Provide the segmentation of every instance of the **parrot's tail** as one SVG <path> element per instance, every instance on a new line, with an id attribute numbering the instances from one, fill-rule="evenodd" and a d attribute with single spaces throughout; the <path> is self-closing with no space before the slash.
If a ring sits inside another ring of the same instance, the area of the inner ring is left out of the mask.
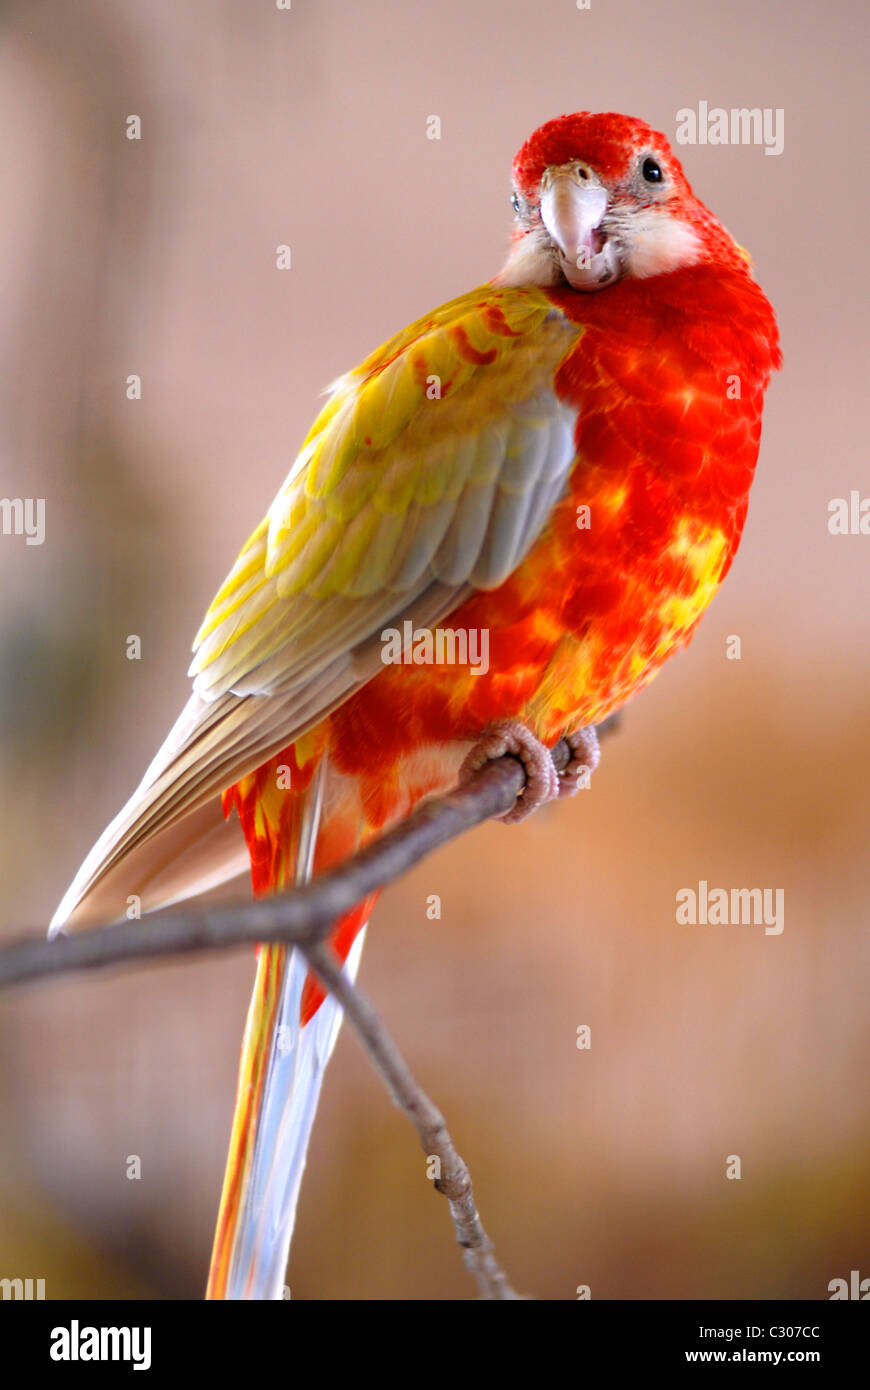
<path id="1" fill-rule="evenodd" d="M 212 1299 L 281 1299 L 298 1195 L 324 1072 L 341 1027 L 342 1009 L 330 996 L 306 1024 L 300 1022 L 301 1001 L 308 976 L 308 965 L 299 952 L 273 946 L 261 949 L 243 1046 L 235 1113 L 206 1297 Z M 365 934 L 359 931 L 345 966 L 351 979 L 355 978 Z"/>
<path id="2" fill-rule="evenodd" d="M 259 948 L 257 972 L 243 1041 L 235 1108 L 206 1297 L 210 1299 L 281 1299 L 298 1195 L 323 1076 L 340 1028 L 343 1010 L 310 974 L 305 957 L 296 949 L 270 944 Z M 269 798 L 282 765 L 280 757 L 228 793 L 228 803 L 238 807 L 251 851 L 256 891 L 262 893 L 310 878 L 315 859 L 318 869 L 355 848 L 358 832 L 348 841 L 347 825 L 336 834 L 336 817 L 323 812 L 328 762 L 324 755 L 303 794 L 282 800 L 292 819 L 269 816 Z M 329 940 L 353 980 L 361 955 L 365 925 L 377 895 L 372 895 L 336 922 Z"/>

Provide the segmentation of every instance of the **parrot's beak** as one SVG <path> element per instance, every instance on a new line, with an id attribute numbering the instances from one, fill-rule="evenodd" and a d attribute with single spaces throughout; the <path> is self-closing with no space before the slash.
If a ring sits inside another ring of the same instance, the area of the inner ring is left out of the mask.
<path id="1" fill-rule="evenodd" d="M 608 194 L 597 176 L 588 166 L 576 163 L 568 166 L 547 168 L 542 179 L 540 209 L 541 218 L 554 246 L 559 264 L 570 285 L 575 289 L 589 291 L 602 288 L 617 279 L 621 270 L 618 253 L 601 228 L 608 206 Z"/>

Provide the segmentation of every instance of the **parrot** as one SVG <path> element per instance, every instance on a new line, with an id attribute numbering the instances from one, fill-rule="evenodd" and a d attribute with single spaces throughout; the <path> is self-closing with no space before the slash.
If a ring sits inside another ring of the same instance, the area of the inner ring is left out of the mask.
<path id="1" fill-rule="evenodd" d="M 131 893 L 147 912 L 202 893 L 249 871 L 255 896 L 288 891 L 348 859 L 415 809 L 505 753 L 521 761 L 526 785 L 504 821 L 518 822 L 545 803 L 574 793 L 598 762 L 596 727 L 647 685 L 670 655 L 685 647 L 731 566 L 743 531 L 759 449 L 764 393 L 782 361 L 775 312 L 755 278 L 749 254 L 694 194 L 667 138 L 638 117 L 583 111 L 552 119 L 531 133 L 512 162 L 510 249 L 500 273 L 411 323 L 334 382 L 282 486 L 219 589 L 194 640 L 191 696 L 132 796 L 86 857 L 52 920 L 50 934 L 123 918 Z M 341 1026 L 341 1010 L 291 945 L 258 946 L 206 1298 L 280 1299 L 306 1155 L 325 1069 Z M 328 941 L 349 979 L 354 981 L 376 892 L 333 923 Z M 474 666 L 460 658 L 485 637 L 488 660 Z M 550 751 L 565 738 L 569 764 L 558 773 Z"/>

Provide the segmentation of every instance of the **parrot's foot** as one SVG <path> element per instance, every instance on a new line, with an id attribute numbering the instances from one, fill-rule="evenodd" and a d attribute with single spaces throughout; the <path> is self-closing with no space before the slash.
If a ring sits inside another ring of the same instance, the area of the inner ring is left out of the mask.
<path id="1" fill-rule="evenodd" d="M 559 797 L 572 796 L 581 788 L 588 787 L 590 778 L 600 762 L 600 748 L 595 725 L 588 725 L 565 735 L 564 738 L 571 750 L 571 757 L 566 766 L 559 775 Z"/>
<path id="2" fill-rule="evenodd" d="M 543 804 L 559 795 L 559 779 L 549 750 L 521 721 L 507 720 L 497 722 L 490 726 L 464 760 L 459 773 L 460 784 L 467 781 L 489 761 L 494 761 L 506 755 L 513 755 L 522 763 L 526 776 L 526 784 L 510 811 L 500 818 L 506 824 L 514 824 L 522 820 Z"/>

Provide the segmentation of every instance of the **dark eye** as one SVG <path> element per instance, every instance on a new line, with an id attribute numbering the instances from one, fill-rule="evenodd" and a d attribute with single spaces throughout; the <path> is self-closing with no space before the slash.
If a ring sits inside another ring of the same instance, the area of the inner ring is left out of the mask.
<path id="1" fill-rule="evenodd" d="M 663 172 L 661 167 L 655 159 L 651 157 L 644 158 L 641 170 L 643 179 L 649 183 L 660 183 L 663 178 Z"/>
<path id="2" fill-rule="evenodd" d="M 515 191 L 511 196 L 511 203 L 515 213 L 519 214 L 521 207 L 520 199 L 517 193 Z"/>

